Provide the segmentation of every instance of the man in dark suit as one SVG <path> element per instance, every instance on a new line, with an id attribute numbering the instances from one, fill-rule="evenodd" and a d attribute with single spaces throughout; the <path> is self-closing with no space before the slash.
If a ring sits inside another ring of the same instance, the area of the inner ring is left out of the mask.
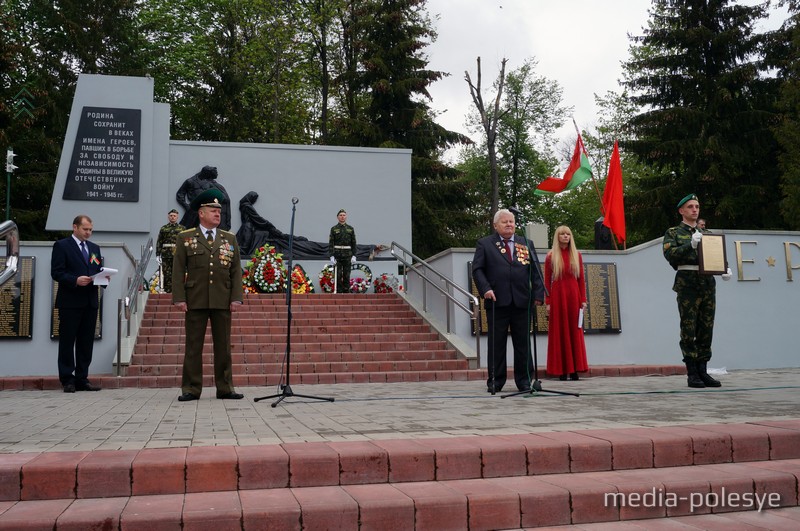
<path id="1" fill-rule="evenodd" d="M 515 234 L 515 217 L 509 210 L 499 209 L 494 218 L 495 233 L 478 241 L 472 264 L 472 275 L 480 294 L 484 298 L 489 325 L 488 343 L 490 366 L 494 373 L 489 375 L 487 382 L 489 392 L 502 390 L 507 378 L 506 351 L 508 332 L 510 326 L 514 353 L 514 376 L 517 387 L 520 391 L 530 391 L 532 363 L 529 330 L 533 310 L 531 301 L 540 306 L 544 299 L 544 289 L 541 277 L 533 268 L 538 261 L 534 253 L 532 261 L 526 238 Z"/>
<path id="2" fill-rule="evenodd" d="M 55 307 L 59 309 L 59 335 L 58 362 L 59 378 L 65 393 L 72 393 L 76 391 L 100 391 L 99 387 L 90 383 L 88 379 L 89 366 L 92 360 L 93 346 L 99 304 L 98 287 L 93 284 L 92 276 L 101 272 L 102 256 L 99 246 L 89 241 L 93 231 L 93 221 L 86 215 L 77 215 L 73 221 L 73 234 L 54 243 L 51 259 L 51 276 L 58 284 Z"/>
<path id="3" fill-rule="evenodd" d="M 218 189 L 210 189 L 203 192 L 192 201 L 191 208 L 198 212 L 200 226 L 178 233 L 173 264 L 173 303 L 185 313 L 185 349 L 183 367 L 181 402 L 196 400 L 201 396 L 203 379 L 202 354 L 207 323 L 211 321 L 214 356 L 214 373 L 217 399 L 242 399 L 243 395 L 234 391 L 232 380 L 231 339 L 231 314 L 240 308 L 243 300 L 242 271 L 238 244 L 234 233 L 219 229 L 223 196 Z"/>

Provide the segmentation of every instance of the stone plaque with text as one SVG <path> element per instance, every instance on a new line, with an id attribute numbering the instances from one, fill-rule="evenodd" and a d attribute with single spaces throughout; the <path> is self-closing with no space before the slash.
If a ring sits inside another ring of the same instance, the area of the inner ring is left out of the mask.
<path id="1" fill-rule="evenodd" d="M 63 200 L 76 200 L 137 202 L 139 197 L 141 133 L 141 110 L 91 107 L 83 107 L 64 189 Z"/>
<path id="2" fill-rule="evenodd" d="M 584 316 L 584 332 L 589 333 L 606 333 L 621 332 L 619 308 L 619 298 L 617 282 L 616 264 L 610 263 L 584 263 L 584 273 L 586 284 L 588 308 Z M 478 292 L 471 275 L 472 262 L 468 262 L 468 272 L 471 291 L 479 299 L 481 306 L 481 318 L 480 329 L 481 333 L 488 333 L 488 322 L 491 317 L 485 310 L 484 301 Z M 548 333 L 548 324 L 546 308 L 542 306 L 535 306 L 535 314 L 531 317 L 537 333 Z M 472 333 L 475 334 L 474 324 Z"/>
<path id="3" fill-rule="evenodd" d="M 32 338 L 34 287 L 35 257 L 19 257 L 17 273 L 0 288 L 0 339 Z M 6 257 L 0 257 L 0 268 L 5 267 Z"/>

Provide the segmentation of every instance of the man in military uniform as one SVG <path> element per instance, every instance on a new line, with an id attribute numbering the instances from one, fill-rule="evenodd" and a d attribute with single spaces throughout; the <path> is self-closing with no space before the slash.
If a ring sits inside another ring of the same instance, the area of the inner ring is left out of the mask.
<path id="1" fill-rule="evenodd" d="M 336 264 L 337 270 L 337 293 L 350 293 L 350 279 L 351 265 L 357 261 L 355 255 L 357 247 L 356 238 L 354 228 L 346 223 L 347 218 L 347 214 L 344 209 L 340 209 L 337 215 L 338 223 L 331 228 L 329 238 L 329 246 L 330 260 L 332 264 Z"/>
<path id="2" fill-rule="evenodd" d="M 175 209 L 171 209 L 168 214 L 168 224 L 161 227 L 159 233 L 156 244 L 157 254 L 157 259 L 160 266 L 160 279 L 163 292 L 168 293 L 172 293 L 172 269 L 173 259 L 175 252 L 175 245 L 178 233 L 184 230 L 183 226 L 177 223 L 179 212 Z"/>
<path id="3" fill-rule="evenodd" d="M 203 192 L 192 201 L 191 208 L 197 211 L 199 218 L 199 226 L 179 233 L 173 264 L 173 302 L 180 310 L 185 312 L 185 349 L 183 368 L 181 402 L 198 400 L 202 391 L 203 372 L 202 367 L 202 354 L 207 323 L 211 321 L 214 358 L 214 378 L 217 399 L 242 399 L 243 395 L 235 392 L 232 381 L 231 340 L 231 314 L 241 308 L 243 299 L 242 274 L 239 248 L 234 234 L 218 228 L 220 224 L 222 194 L 219 190 L 210 189 Z"/>
<path id="4" fill-rule="evenodd" d="M 682 219 L 680 224 L 667 230 L 663 239 L 663 252 L 664 256 L 676 272 L 673 289 L 676 293 L 680 319 L 680 346 L 688 377 L 688 386 L 693 388 L 720 387 L 722 383 L 707 374 L 707 365 L 712 355 L 711 347 L 715 314 L 715 280 L 712 275 L 699 275 L 699 262 L 697 248 L 701 241 L 704 230 L 696 226 L 700 211 L 699 200 L 695 194 L 689 194 L 680 200 L 677 207 Z M 731 276 L 730 268 L 721 278 L 726 282 Z"/>

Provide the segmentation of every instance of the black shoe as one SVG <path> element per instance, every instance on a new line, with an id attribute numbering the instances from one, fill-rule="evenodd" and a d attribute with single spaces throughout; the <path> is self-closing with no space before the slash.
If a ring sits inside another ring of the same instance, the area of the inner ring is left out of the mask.
<path id="1" fill-rule="evenodd" d="M 502 387 L 495 386 L 494 388 L 494 392 L 497 393 L 502 391 Z M 487 386 L 487 392 L 491 393 L 493 392 L 493 388 L 491 386 Z"/>
<path id="2" fill-rule="evenodd" d="M 239 393 L 233 392 L 229 392 L 223 394 L 217 393 L 216 397 L 218 398 L 216 399 L 229 399 L 236 400 L 243 399 L 244 395 Z"/>
<path id="3" fill-rule="evenodd" d="M 63 392 L 66 393 L 75 393 L 76 391 L 74 384 L 65 384 L 63 387 Z"/>
<path id="4" fill-rule="evenodd" d="M 576 381 L 579 380 L 579 376 L 577 372 L 574 372 L 569 375 L 570 380 Z"/>
<path id="5" fill-rule="evenodd" d="M 704 382 L 700 377 L 698 373 L 698 369 L 697 362 L 693 359 L 688 359 L 684 361 L 687 369 L 687 383 L 689 388 L 704 388 L 707 386 Z"/>
<path id="6" fill-rule="evenodd" d="M 563 374 L 559 376 L 559 380 L 564 381 L 568 380 L 567 379 L 567 375 L 565 374 Z"/>
<path id="7" fill-rule="evenodd" d="M 178 397 L 178 401 L 182 402 L 198 400 L 199 396 L 192 394 L 187 392 Z"/>
<path id="8" fill-rule="evenodd" d="M 717 380 L 710 376 L 707 372 L 707 362 L 698 362 L 697 365 L 698 371 L 698 375 L 706 387 L 720 387 L 722 386 L 721 382 Z"/>
<path id="9" fill-rule="evenodd" d="M 78 391 L 99 391 L 102 389 L 98 386 L 95 386 L 88 382 L 84 384 L 75 386 L 75 390 Z"/>

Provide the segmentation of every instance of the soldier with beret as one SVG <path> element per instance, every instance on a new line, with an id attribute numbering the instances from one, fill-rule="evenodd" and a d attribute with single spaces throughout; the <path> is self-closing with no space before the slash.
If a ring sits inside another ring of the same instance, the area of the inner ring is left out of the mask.
<path id="1" fill-rule="evenodd" d="M 185 228 L 177 222 L 179 214 L 176 209 L 171 209 L 168 214 L 168 224 L 161 227 L 158 236 L 156 246 L 157 258 L 160 265 L 160 278 L 163 292 L 168 293 L 172 293 L 172 265 L 176 247 L 177 235 Z"/>
<path id="2" fill-rule="evenodd" d="M 356 235 L 353 227 L 346 223 L 347 218 L 347 214 L 344 209 L 340 209 L 337 214 L 338 223 L 331 228 L 329 238 L 329 250 L 331 263 L 337 265 L 337 293 L 350 293 L 350 280 L 351 264 L 356 264 L 356 259 L 355 255 L 357 250 Z"/>
<path id="3" fill-rule="evenodd" d="M 231 340 L 231 313 L 240 309 L 243 300 L 242 273 L 238 243 L 233 233 L 219 229 L 221 209 L 222 193 L 216 189 L 210 189 L 203 192 L 192 201 L 191 208 L 198 213 L 199 223 L 197 227 L 179 233 L 173 264 L 173 303 L 185 313 L 185 350 L 183 368 L 181 402 L 198 400 L 202 391 L 203 372 L 202 367 L 202 355 L 207 324 L 211 321 L 214 358 L 214 378 L 217 399 L 242 399 L 243 395 L 234 391 L 232 379 Z"/>
<path id="4" fill-rule="evenodd" d="M 720 387 L 721 383 L 707 373 L 707 365 L 712 355 L 711 347 L 715 314 L 715 280 L 713 275 L 700 275 L 697 248 L 701 241 L 705 230 L 697 226 L 700 211 L 699 198 L 694 194 L 689 194 L 678 202 L 677 207 L 682 220 L 680 224 L 667 230 L 663 239 L 663 255 L 676 272 L 673 289 L 677 294 L 677 300 L 680 319 L 680 346 L 688 377 L 688 388 Z M 726 282 L 731 276 L 730 268 L 721 278 Z"/>

